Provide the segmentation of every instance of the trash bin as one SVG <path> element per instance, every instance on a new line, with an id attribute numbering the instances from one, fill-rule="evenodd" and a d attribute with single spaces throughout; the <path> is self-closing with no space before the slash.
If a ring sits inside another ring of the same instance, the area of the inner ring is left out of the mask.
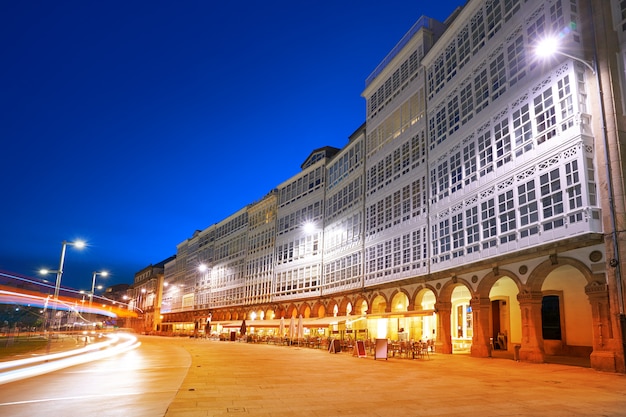
<path id="1" fill-rule="evenodd" d="M 514 348 L 514 360 L 516 361 L 520 361 L 520 353 L 521 345 L 515 345 Z"/>

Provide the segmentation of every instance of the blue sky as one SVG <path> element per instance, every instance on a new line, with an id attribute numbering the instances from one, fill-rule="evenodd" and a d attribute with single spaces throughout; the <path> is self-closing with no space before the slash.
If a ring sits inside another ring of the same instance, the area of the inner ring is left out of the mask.
<path id="1" fill-rule="evenodd" d="M 40 267 L 58 268 L 62 240 L 85 239 L 90 246 L 81 251 L 68 248 L 62 285 L 80 289 L 90 289 L 92 271 L 108 270 L 112 274 L 103 284 L 131 283 L 135 272 L 175 254 L 177 244 L 261 197 L 295 173 L 312 150 L 327 145 L 343 148 L 349 136 L 365 121 L 365 101 L 361 96 L 366 78 L 422 14 L 444 21 L 465 0 L 413 1 L 326 0 L 316 1 L 80 1 L 4 1 L 0 3 L 0 134 L 1 140 L 0 269 L 37 278 Z"/>

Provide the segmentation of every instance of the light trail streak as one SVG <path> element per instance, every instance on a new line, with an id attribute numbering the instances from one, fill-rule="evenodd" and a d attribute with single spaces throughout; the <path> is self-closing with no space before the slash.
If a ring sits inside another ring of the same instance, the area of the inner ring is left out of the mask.
<path id="1" fill-rule="evenodd" d="M 0 370 L 12 368 L 47 361 L 60 359 L 66 357 L 73 356 L 104 348 L 116 342 L 120 339 L 107 335 L 110 340 L 89 345 L 85 347 L 57 353 L 37 356 L 29 358 L 10 361 L 0 362 Z"/>
<path id="2" fill-rule="evenodd" d="M 105 342 L 98 343 L 87 347 L 91 349 L 82 348 L 67 352 L 61 355 L 57 354 L 45 355 L 35 358 L 34 362 L 51 361 L 36 365 L 4 372 L 0 374 L 0 385 L 11 382 L 40 375 L 73 366 L 90 362 L 113 356 L 135 349 L 141 345 L 135 336 L 123 333 L 114 335 L 106 335 L 112 340 Z M 6 362 L 1 364 L 3 369 L 12 368 L 18 366 L 22 366 L 26 363 L 15 365 L 16 362 L 29 361 L 27 360 L 18 360 Z"/>
<path id="3" fill-rule="evenodd" d="M 77 307 L 72 305 L 70 302 L 60 299 L 56 300 L 46 297 L 4 290 L 0 289 L 0 304 L 14 304 L 29 305 L 44 308 L 54 308 L 59 310 L 79 312 Z M 96 307 L 89 308 L 81 305 L 80 310 L 85 313 L 91 313 L 104 315 L 110 317 L 117 317 L 117 314 L 106 309 L 103 309 Z M 77 303 L 77 300 L 73 303 Z"/>

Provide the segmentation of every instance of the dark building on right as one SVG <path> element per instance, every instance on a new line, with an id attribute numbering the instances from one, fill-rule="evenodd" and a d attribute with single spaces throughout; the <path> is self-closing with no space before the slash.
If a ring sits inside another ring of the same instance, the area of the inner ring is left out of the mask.
<path id="1" fill-rule="evenodd" d="M 209 255 L 218 241 L 206 238 L 218 224 L 180 244 L 176 260 L 165 266 L 164 280 L 177 289 L 164 294 L 163 321 L 173 328 L 178 321 L 191 323 L 210 314 L 215 331 L 246 318 L 249 327 L 262 334 L 277 319 L 304 316 L 305 337 L 322 334 L 323 317 L 334 316 L 335 331 L 396 340 L 433 340 L 437 352 L 445 354 L 468 350 L 475 357 L 488 357 L 498 350 L 514 353 L 519 361 L 542 362 L 560 356 L 587 358 L 594 369 L 625 373 L 625 316 L 623 262 L 626 257 L 625 137 L 626 2 L 618 0 L 469 0 L 443 23 L 422 16 L 368 78 L 362 95 L 366 102 L 366 121 L 342 150 L 316 161 L 278 187 L 271 200 L 271 216 L 263 217 L 273 250 L 253 244 L 248 219 L 222 232 L 220 239 L 237 239 L 239 271 Z M 320 180 L 302 191 L 296 184 L 313 169 Z M 309 233 L 300 224 L 311 210 L 315 226 Z M 238 218 L 258 209 L 253 204 L 237 213 Z M 264 273 L 251 281 L 251 264 Z M 197 274 L 198 264 L 207 264 L 207 273 Z M 249 261 L 262 252 L 264 263 Z M 546 40 L 554 49 L 548 53 Z"/>

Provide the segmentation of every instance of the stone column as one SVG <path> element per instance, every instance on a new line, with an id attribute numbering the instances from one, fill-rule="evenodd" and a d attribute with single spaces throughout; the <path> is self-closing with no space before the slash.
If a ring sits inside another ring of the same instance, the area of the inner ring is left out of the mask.
<path id="1" fill-rule="evenodd" d="M 435 344 L 435 352 L 441 353 L 452 354 L 451 316 L 452 304 L 449 302 L 437 302 L 435 305 L 435 310 L 437 313 L 437 332 Z"/>
<path id="2" fill-rule="evenodd" d="M 617 372 L 617 359 L 616 352 L 619 351 L 619 342 L 618 338 L 614 337 L 615 333 L 613 330 L 611 321 L 608 289 L 608 285 L 598 282 L 593 282 L 585 287 L 585 291 L 590 301 L 592 312 L 593 351 L 590 356 L 591 364 L 592 368 L 600 371 L 613 372 Z"/>
<path id="3" fill-rule="evenodd" d="M 476 357 L 491 357 L 491 349 L 489 341 L 490 335 L 489 317 L 491 310 L 491 303 L 489 298 L 483 298 L 476 296 L 471 299 L 470 304 L 472 309 L 473 319 L 473 334 L 471 350 L 471 356 Z"/>
<path id="4" fill-rule="evenodd" d="M 517 297 L 520 304 L 522 324 L 522 337 L 521 346 L 518 359 L 525 362 L 542 363 L 545 361 L 545 354 L 543 346 L 541 310 L 543 296 L 541 292 L 533 292 L 525 290 L 519 293 Z"/>

